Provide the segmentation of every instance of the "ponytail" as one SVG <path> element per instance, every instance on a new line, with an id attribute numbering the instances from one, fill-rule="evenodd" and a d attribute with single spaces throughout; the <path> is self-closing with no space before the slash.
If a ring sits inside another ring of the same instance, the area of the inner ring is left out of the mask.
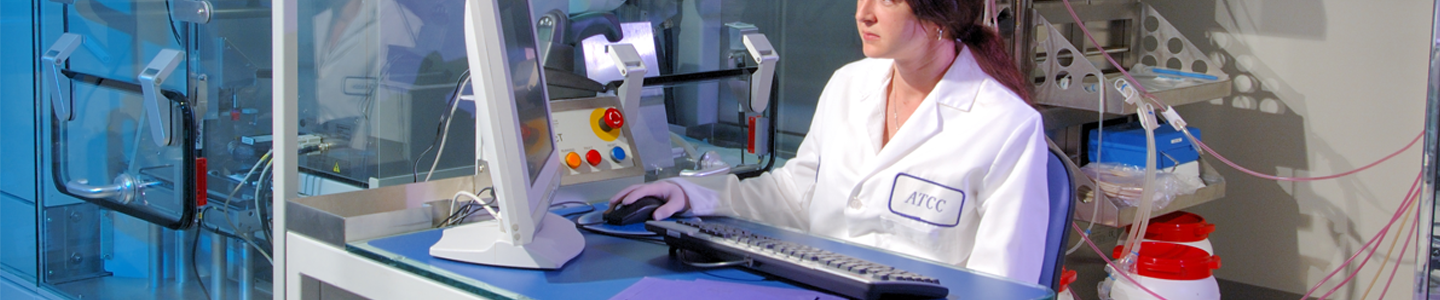
<path id="1" fill-rule="evenodd" d="M 982 25 L 985 8 L 984 0 L 900 0 L 909 4 L 913 13 L 918 19 L 945 27 L 944 33 L 950 38 L 959 40 L 956 51 L 958 53 L 968 46 L 982 71 L 996 80 L 1016 94 L 1025 102 L 1031 103 L 1031 85 L 1027 76 L 1021 73 L 1007 50 L 1003 39 L 995 28 Z"/>
<path id="2" fill-rule="evenodd" d="M 955 31 L 957 37 L 963 45 L 969 46 L 981 70 L 1008 88 L 1027 103 L 1031 103 L 1030 91 L 1025 76 L 1021 74 L 1005 47 L 1003 39 L 995 28 L 972 23 L 964 25 L 960 29 Z"/>

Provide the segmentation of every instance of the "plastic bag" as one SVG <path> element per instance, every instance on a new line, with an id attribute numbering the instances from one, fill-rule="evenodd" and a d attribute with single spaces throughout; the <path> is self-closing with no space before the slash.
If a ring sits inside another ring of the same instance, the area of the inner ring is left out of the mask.
<path id="1" fill-rule="evenodd" d="M 1092 163 L 1081 168 L 1082 172 L 1096 182 L 1098 188 L 1118 207 L 1138 207 L 1143 190 L 1145 169 L 1128 165 L 1104 163 Z M 1191 175 L 1186 178 L 1169 172 L 1157 171 L 1155 181 L 1152 211 L 1158 211 L 1164 208 L 1177 196 L 1191 194 L 1203 186 L 1202 181 L 1198 177 Z"/>

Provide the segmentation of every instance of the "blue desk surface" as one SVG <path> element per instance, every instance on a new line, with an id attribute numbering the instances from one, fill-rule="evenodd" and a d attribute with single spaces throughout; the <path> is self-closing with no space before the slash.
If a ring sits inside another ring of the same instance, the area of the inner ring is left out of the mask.
<path id="1" fill-rule="evenodd" d="M 667 246 L 657 240 L 642 241 L 593 233 L 582 229 L 586 242 L 585 250 L 577 257 L 558 270 L 543 271 L 482 266 L 433 258 L 428 253 L 429 247 L 440 239 L 442 231 L 436 229 L 353 243 L 346 247 L 350 252 L 490 298 L 526 299 L 608 299 L 645 277 L 681 280 L 707 279 L 776 287 L 801 288 L 789 283 L 738 268 L 701 269 L 688 266 L 671 259 Z M 1003 278 L 980 274 L 948 265 L 914 259 L 874 249 L 730 218 L 706 218 L 706 222 L 718 222 L 742 227 L 756 233 L 772 236 L 896 267 L 939 279 L 951 291 L 948 299 L 1050 299 L 1054 293 L 1042 286 L 1015 282 Z"/>

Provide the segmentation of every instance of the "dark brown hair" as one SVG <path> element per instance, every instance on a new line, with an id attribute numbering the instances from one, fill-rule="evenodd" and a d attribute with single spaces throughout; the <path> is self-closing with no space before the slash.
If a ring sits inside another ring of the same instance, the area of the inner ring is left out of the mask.
<path id="1" fill-rule="evenodd" d="M 902 0 L 912 8 L 912 13 L 920 20 L 944 26 L 944 34 L 953 39 L 959 39 L 961 43 L 969 46 L 982 70 L 1018 95 L 1023 100 L 1030 104 L 1030 94 L 1026 79 L 1020 72 L 1005 47 L 1004 40 L 996 29 L 980 24 L 984 7 L 983 0 Z M 957 45 L 957 53 L 961 50 Z"/>

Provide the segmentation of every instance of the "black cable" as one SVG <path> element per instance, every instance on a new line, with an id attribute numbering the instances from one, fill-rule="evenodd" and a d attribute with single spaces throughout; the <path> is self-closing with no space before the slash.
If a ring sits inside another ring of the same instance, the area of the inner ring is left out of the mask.
<path id="1" fill-rule="evenodd" d="M 567 218 L 578 214 L 582 214 L 589 213 L 595 211 L 594 207 L 589 205 L 589 209 L 586 210 L 573 212 L 562 215 L 562 217 L 567 217 Z"/>
<path id="2" fill-rule="evenodd" d="M 493 187 L 487 187 L 480 190 L 477 194 L 489 192 L 492 201 L 485 203 L 481 203 L 477 201 L 471 201 L 466 203 L 455 209 L 455 212 L 454 212 L 440 223 L 434 227 L 437 228 L 453 225 L 452 223 L 460 222 L 481 211 L 487 206 L 493 206 L 495 201 L 494 191 Z"/>
<path id="3" fill-rule="evenodd" d="M 467 69 L 462 73 L 457 81 L 451 97 L 447 102 L 447 110 L 443 111 L 436 129 L 435 137 L 430 144 L 420 155 L 416 157 L 414 163 L 412 163 L 412 182 L 418 182 L 418 166 L 425 155 L 434 149 L 440 139 L 445 126 L 453 116 L 450 109 L 451 106 L 458 105 L 459 96 L 463 90 L 464 83 L 468 81 L 470 76 L 470 70 Z"/>
<path id="4" fill-rule="evenodd" d="M 190 249 L 190 263 L 193 274 L 197 283 L 201 288 L 207 299 L 213 299 L 210 294 L 207 287 L 204 284 L 204 280 L 200 276 L 197 265 L 198 245 L 201 235 L 205 231 L 205 227 L 202 221 L 205 211 L 214 207 L 206 207 L 208 208 L 202 209 L 196 220 L 199 225 L 196 229 L 195 236 Z M 212 251 L 216 251 L 214 248 Z"/>
<path id="5" fill-rule="evenodd" d="M 171 10 L 170 0 L 165 0 L 167 23 L 172 31 L 172 35 L 177 43 L 182 49 L 187 48 L 185 44 L 181 41 L 179 33 L 174 24 L 173 15 L 172 8 Z"/>
<path id="6" fill-rule="evenodd" d="M 738 281 L 760 282 L 769 281 L 770 279 L 761 275 L 759 279 L 749 279 L 733 277 L 717 275 L 718 274 L 710 273 L 713 271 L 710 269 L 704 269 L 699 272 L 707 275 L 723 279 Z"/>
<path id="7" fill-rule="evenodd" d="M 620 234 L 607 231 L 597 230 L 591 227 L 598 226 L 604 223 L 603 221 L 601 222 L 582 226 L 577 223 L 577 228 L 585 229 L 592 233 L 609 236 L 652 244 L 664 246 L 667 245 L 661 236 L 657 235 L 634 235 Z"/>
<path id="8" fill-rule="evenodd" d="M 721 268 L 746 265 L 751 263 L 750 259 L 746 258 L 739 260 L 703 263 L 690 261 L 685 258 L 687 252 L 688 253 L 704 256 L 701 254 L 684 249 L 675 248 L 671 247 L 672 253 L 679 262 L 688 266 L 703 269 Z"/>

